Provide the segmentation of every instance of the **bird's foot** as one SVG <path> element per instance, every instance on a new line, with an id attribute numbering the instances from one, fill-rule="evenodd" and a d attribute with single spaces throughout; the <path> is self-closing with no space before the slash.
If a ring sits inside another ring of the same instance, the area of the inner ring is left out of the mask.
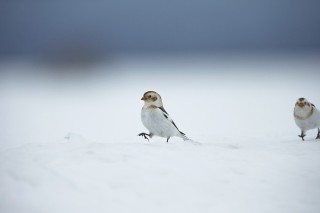
<path id="1" fill-rule="evenodd" d="M 298 135 L 298 137 L 302 138 L 302 141 L 304 141 L 304 137 L 307 135 L 303 134 L 300 134 L 302 135 Z"/>
<path id="2" fill-rule="evenodd" d="M 320 139 L 320 129 L 318 127 L 318 133 L 316 138 L 314 139 Z"/>
<path id="3" fill-rule="evenodd" d="M 147 137 L 148 135 L 151 139 L 151 136 L 149 134 L 145 133 L 142 133 L 138 134 L 138 136 L 142 136 L 149 141 L 149 138 Z"/>

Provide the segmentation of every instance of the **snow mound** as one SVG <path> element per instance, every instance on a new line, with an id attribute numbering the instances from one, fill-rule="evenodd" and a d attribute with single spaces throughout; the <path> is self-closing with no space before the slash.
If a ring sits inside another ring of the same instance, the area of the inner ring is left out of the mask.
<path id="1" fill-rule="evenodd" d="M 148 211 L 159 212 L 234 212 L 235 208 L 239 212 L 317 212 L 320 207 L 318 200 L 320 183 L 319 161 L 320 143 L 316 142 L 303 143 L 295 140 L 289 140 L 280 142 L 276 140 L 261 140 L 254 138 L 248 138 L 237 141 L 233 138 L 215 139 L 213 143 L 203 143 L 199 146 L 187 141 L 174 140 L 170 143 L 139 140 L 130 142 L 104 143 L 92 142 L 85 139 L 80 135 L 72 133 L 67 138 L 53 143 L 41 144 L 26 144 L 19 147 L 2 150 L 0 154 L 0 185 L 1 209 L 5 212 L 9 211 L 14 213 L 31 212 L 138 212 Z"/>

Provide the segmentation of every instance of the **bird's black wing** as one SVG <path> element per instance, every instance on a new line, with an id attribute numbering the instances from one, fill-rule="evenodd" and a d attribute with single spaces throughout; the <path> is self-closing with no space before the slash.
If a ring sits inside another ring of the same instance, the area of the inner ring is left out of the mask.
<path id="1" fill-rule="evenodd" d="M 159 107 L 160 110 L 166 114 L 169 115 L 166 111 L 162 105 L 161 107 Z"/>
<path id="2" fill-rule="evenodd" d="M 180 131 L 174 122 L 169 116 L 169 115 L 166 110 L 165 110 L 163 106 L 159 107 L 159 108 L 163 113 L 164 117 L 170 121 L 176 128 L 181 134 L 186 135 L 184 133 Z"/>

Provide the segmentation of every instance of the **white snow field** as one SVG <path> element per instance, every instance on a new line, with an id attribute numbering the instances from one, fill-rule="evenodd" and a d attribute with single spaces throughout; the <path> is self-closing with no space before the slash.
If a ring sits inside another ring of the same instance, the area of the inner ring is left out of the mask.
<path id="1" fill-rule="evenodd" d="M 294 55 L 289 57 L 278 56 L 264 57 L 251 56 L 243 57 L 225 57 L 171 58 L 126 59 L 89 68 L 90 72 L 77 75 L 75 68 L 55 74 L 49 71 L 63 68 L 25 63 L 0 63 L 1 74 L 0 87 L 0 213 L 78 213 L 159 212 L 174 213 L 179 212 L 230 213 L 316 213 L 320 212 L 320 140 L 315 140 L 317 130 L 308 131 L 304 143 L 297 135 L 301 133 L 293 121 L 293 109 L 296 99 L 303 97 L 320 107 L 320 55 Z M 147 90 L 155 90 L 162 96 L 165 108 L 182 131 L 195 141 L 184 141 L 179 138 L 172 138 L 167 144 L 164 138 L 154 138 L 148 141 L 136 135 L 141 132 L 147 132 L 140 120 L 140 111 L 143 103 L 140 99 Z"/>

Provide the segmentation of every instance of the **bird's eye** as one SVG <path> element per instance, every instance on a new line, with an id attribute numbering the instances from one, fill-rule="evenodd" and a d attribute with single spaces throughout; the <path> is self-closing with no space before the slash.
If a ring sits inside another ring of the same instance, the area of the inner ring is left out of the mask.
<path id="1" fill-rule="evenodd" d="M 148 98 L 151 98 L 151 95 L 148 95 Z"/>

